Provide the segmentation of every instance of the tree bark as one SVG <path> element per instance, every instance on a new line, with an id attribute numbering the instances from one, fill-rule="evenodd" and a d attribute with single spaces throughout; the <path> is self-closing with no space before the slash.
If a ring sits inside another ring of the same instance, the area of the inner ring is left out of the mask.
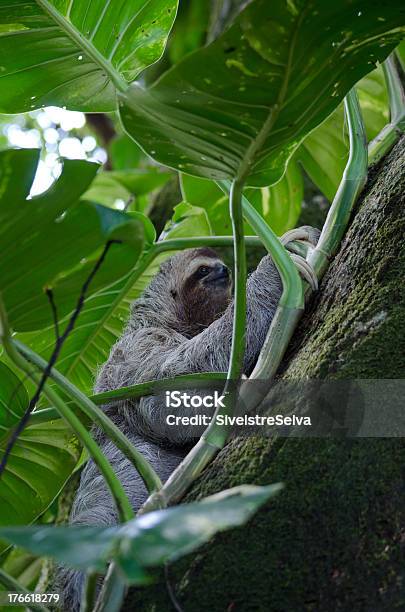
<path id="1" fill-rule="evenodd" d="M 178 175 L 175 175 L 159 190 L 154 198 L 151 208 L 148 214 L 149 219 L 151 220 L 156 230 L 157 236 L 159 236 L 163 230 L 167 221 L 172 217 L 174 207 L 182 201 L 182 197 Z"/>
<path id="2" fill-rule="evenodd" d="M 247 483 L 262 484 L 284 481 L 286 488 L 244 527 L 218 535 L 202 549 L 170 567 L 170 582 L 182 609 L 188 612 L 262 611 L 271 612 L 330 611 L 384 611 L 405 610 L 405 502 L 404 487 L 405 445 L 402 439 L 367 438 L 346 440 L 332 439 L 276 439 L 251 438 L 234 440 L 221 452 L 192 488 L 185 501 L 194 500 L 232 486 Z M 404 136 L 387 157 L 372 171 L 343 243 L 298 329 L 281 369 L 281 375 L 286 379 L 321 378 L 366 379 L 405 378 L 405 173 L 404 168 L 405 140 Z M 164 611 L 173 609 L 162 581 L 158 586 L 133 592 L 127 601 L 127 609 Z"/>

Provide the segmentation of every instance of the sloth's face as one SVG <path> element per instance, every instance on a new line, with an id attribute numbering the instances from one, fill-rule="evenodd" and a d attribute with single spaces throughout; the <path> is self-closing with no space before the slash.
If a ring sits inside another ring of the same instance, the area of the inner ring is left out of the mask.
<path id="1" fill-rule="evenodd" d="M 201 303 L 202 309 L 212 310 L 213 306 L 216 313 L 225 309 L 230 299 L 232 285 L 230 272 L 228 268 L 217 255 L 213 250 L 210 256 L 207 251 L 202 253 L 197 253 L 195 257 L 191 259 L 190 263 L 186 270 L 183 292 L 185 298 L 191 299 L 194 305 Z"/>
<path id="2" fill-rule="evenodd" d="M 229 269 L 220 259 L 212 261 L 208 260 L 203 260 L 200 262 L 196 262 L 198 265 L 191 275 L 187 281 L 190 287 L 198 291 L 211 294 L 215 294 L 227 291 L 230 287 L 231 282 Z"/>
<path id="3" fill-rule="evenodd" d="M 181 303 L 182 313 L 188 324 L 199 330 L 209 325 L 224 312 L 231 298 L 232 281 L 229 269 L 212 249 L 206 248 L 192 250 L 184 268 L 182 276 L 181 289 L 178 296 Z"/>

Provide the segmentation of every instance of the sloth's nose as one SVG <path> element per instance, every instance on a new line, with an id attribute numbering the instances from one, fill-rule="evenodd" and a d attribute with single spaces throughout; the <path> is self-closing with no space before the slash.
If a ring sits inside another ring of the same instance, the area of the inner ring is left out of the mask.
<path id="1" fill-rule="evenodd" d="M 230 274 L 228 268 L 225 264 L 219 263 L 215 267 L 215 278 L 218 279 L 229 279 Z"/>
<path id="2" fill-rule="evenodd" d="M 222 286 L 228 283 L 230 277 L 229 270 L 226 265 L 220 263 L 216 263 L 211 273 L 204 279 L 207 283 L 211 283 L 218 284 Z"/>
<path id="3" fill-rule="evenodd" d="M 224 276 L 228 277 L 229 275 L 229 270 L 227 266 L 223 264 L 221 264 L 219 268 L 220 273 Z"/>

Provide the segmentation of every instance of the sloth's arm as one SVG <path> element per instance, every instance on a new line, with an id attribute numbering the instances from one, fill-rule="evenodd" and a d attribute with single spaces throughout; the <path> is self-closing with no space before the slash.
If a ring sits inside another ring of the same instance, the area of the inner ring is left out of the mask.
<path id="1" fill-rule="evenodd" d="M 198 335 L 182 343 L 167 356 L 162 363 L 162 370 L 161 377 L 192 372 L 214 371 L 227 372 L 230 357 L 232 336 L 234 303 L 233 299 L 224 314 Z M 246 338 L 244 364 L 244 372 L 248 373 L 254 365 L 264 341 L 275 312 L 282 290 L 280 277 L 270 257 L 266 256 L 261 261 L 257 269 L 249 276 L 247 284 L 247 303 Z"/>

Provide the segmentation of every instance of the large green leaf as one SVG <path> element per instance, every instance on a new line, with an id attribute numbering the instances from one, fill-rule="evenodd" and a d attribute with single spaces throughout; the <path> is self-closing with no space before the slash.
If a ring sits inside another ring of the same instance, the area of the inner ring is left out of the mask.
<path id="1" fill-rule="evenodd" d="M 207 236 L 212 234 L 212 230 L 207 213 L 204 209 L 192 205 L 186 202 L 182 202 L 174 207 L 174 213 L 171 220 L 167 223 L 162 234 L 161 238 L 167 239 L 182 238 L 189 237 L 193 234 L 199 236 Z"/>
<path id="2" fill-rule="evenodd" d="M 29 524 L 43 513 L 58 493 L 74 468 L 80 456 L 80 449 L 72 432 L 60 419 L 44 424 L 28 426 L 18 439 L 10 456 L 5 470 L 0 479 L 0 524 L 5 525 Z M 0 457 L 4 452 L 10 435 L 27 408 L 29 399 L 24 385 L 14 373 L 4 364 L 0 362 Z"/>
<path id="3" fill-rule="evenodd" d="M 217 532 L 244 524 L 266 501 L 280 490 L 281 485 L 272 485 L 260 487 L 247 485 L 234 488 L 206 498 L 201 501 L 149 513 L 120 526 L 104 528 L 100 527 L 52 527 L 0 528 L 0 536 L 39 555 L 50 556 L 67 565 L 83 570 L 88 569 L 103 572 L 109 560 L 114 559 L 129 583 L 143 583 L 149 579 L 143 568 L 153 567 L 178 558 L 192 551 L 208 540 Z"/>
<path id="4" fill-rule="evenodd" d="M 158 60 L 162 53 L 176 13 L 177 0 L 101 0 L 94 1 L 70 0 L 9 0 L 0 5 L 0 112 L 10 113 L 23 112 L 46 105 L 67 106 L 71 109 L 86 111 L 103 111 L 114 110 L 116 103 L 115 87 L 124 88 L 146 67 Z"/>
<path id="5" fill-rule="evenodd" d="M 379 61 L 383 61 L 402 37 L 405 10 L 399 0 L 384 5 L 378 0 L 307 0 L 283 1 L 253 0 L 239 16 L 234 25 L 212 44 L 188 56 L 147 90 L 135 83 L 127 93 L 119 94 L 121 118 L 125 129 L 150 155 L 162 163 L 187 173 L 216 180 L 248 175 L 248 185 L 267 185 L 277 182 L 283 174 L 288 160 L 307 134 L 324 120 L 337 106 L 349 89 Z"/>
<path id="6" fill-rule="evenodd" d="M 112 140 L 109 146 L 109 156 L 113 170 L 126 170 L 130 168 L 142 168 L 147 162 L 147 157 L 135 142 L 125 134 L 120 134 Z"/>
<path id="7" fill-rule="evenodd" d="M 160 168 L 151 167 L 147 169 L 139 169 L 104 172 L 98 174 L 88 190 L 83 196 L 83 198 L 103 204 L 107 206 L 112 206 L 118 200 L 128 201 L 133 196 L 136 198 L 149 193 L 166 183 L 172 174 L 164 171 Z"/>
<path id="8" fill-rule="evenodd" d="M 289 163 L 283 178 L 271 187 L 260 192 L 250 189 L 245 190 L 245 194 L 277 234 L 281 234 L 293 227 L 298 218 L 303 197 L 303 180 L 296 163 L 298 160 L 311 179 L 331 202 L 341 180 L 347 160 L 349 151 L 348 138 L 345 128 L 343 108 L 342 103 L 327 119 L 307 136 Z M 226 204 L 227 200 L 214 182 L 182 174 L 183 198 L 194 205 L 201 206 L 206 209 L 215 234 L 231 234 L 231 224 Z M 388 121 L 389 112 L 386 88 L 382 69 L 380 65 L 356 85 L 368 139 L 372 140 Z M 247 226 L 246 232 L 251 233 Z"/>
<path id="9" fill-rule="evenodd" d="M 0 153 L 0 247 L 3 254 L 0 260 L 0 286 L 12 326 L 17 330 L 29 330 L 41 328 L 52 323 L 52 312 L 44 288 L 52 287 L 60 318 L 72 309 L 79 296 L 83 283 L 91 271 L 102 247 L 111 239 L 120 239 L 122 243 L 112 245 L 106 259 L 89 287 L 89 294 L 111 284 L 124 275 L 132 268 L 142 248 L 145 233 L 143 220 L 87 202 L 80 202 L 79 198 L 92 182 L 98 167 L 94 164 L 78 160 L 65 160 L 62 175 L 47 192 L 31 199 L 27 199 L 38 159 L 38 150 L 8 150 Z"/>
<path id="10" fill-rule="evenodd" d="M 212 8 L 210 4 L 207 0 L 188 0 L 190 1 L 180 3 L 178 16 L 174 25 L 173 32 L 168 47 L 168 54 L 171 64 L 176 64 L 186 55 L 202 46 L 205 42 L 210 22 Z"/>
<path id="11" fill-rule="evenodd" d="M 303 194 L 303 179 L 296 161 L 299 161 L 311 179 L 331 202 L 341 180 L 348 155 L 348 137 L 345 129 L 343 105 L 341 105 L 319 126 L 308 135 L 288 164 L 287 169 L 282 179 L 270 187 L 259 190 L 246 189 L 245 194 L 276 233 L 280 235 L 294 226 L 299 216 Z M 215 234 L 232 234 L 232 229 L 227 207 L 227 199 L 213 181 L 182 174 L 183 198 L 192 204 L 206 209 Z M 388 102 L 382 67 L 378 68 L 359 81 L 356 87 L 358 93 L 367 135 L 371 141 L 388 121 Z M 245 233 L 252 233 L 251 229 L 245 224 Z"/>

